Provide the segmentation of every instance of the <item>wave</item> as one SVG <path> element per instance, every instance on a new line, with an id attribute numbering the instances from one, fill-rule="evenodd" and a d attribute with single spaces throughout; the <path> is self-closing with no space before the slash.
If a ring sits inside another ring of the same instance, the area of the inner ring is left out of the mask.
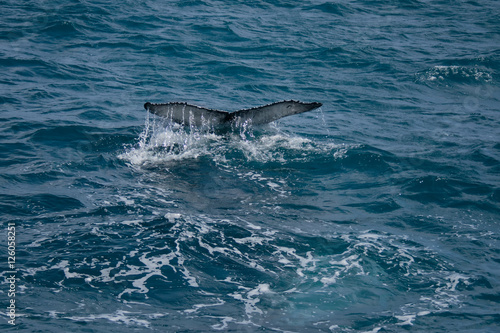
<path id="1" fill-rule="evenodd" d="M 352 227 L 340 228 L 326 236 L 318 230 L 303 232 L 248 221 L 243 217 L 211 220 L 207 215 L 191 216 L 180 213 L 169 212 L 153 219 L 145 217 L 90 225 L 69 232 L 62 231 L 49 235 L 38 236 L 25 246 L 40 256 L 50 252 L 54 259 L 24 270 L 24 280 L 36 282 L 37 290 L 47 287 L 63 294 L 70 290 L 106 290 L 108 297 L 114 297 L 113 308 L 99 314 L 86 313 L 70 309 L 62 313 L 53 313 L 54 318 L 87 322 L 104 320 L 133 327 L 137 326 L 150 327 L 166 320 L 171 325 L 196 316 L 197 320 L 205 320 L 214 329 L 233 328 L 251 326 L 264 328 L 319 325 L 325 329 L 332 325 L 331 312 L 348 317 L 347 311 L 371 312 L 370 327 L 388 328 L 411 324 L 418 317 L 439 315 L 462 304 L 462 289 L 482 285 L 488 282 L 478 277 L 459 272 L 429 247 L 431 240 L 411 240 L 405 237 L 373 230 L 352 230 Z M 87 250 L 90 245 L 93 249 L 91 260 L 77 256 L 70 262 L 55 255 L 69 247 L 75 253 Z M 387 296 L 387 290 L 405 290 L 406 303 L 401 304 Z M 154 315 L 163 311 L 152 311 L 150 305 L 164 309 L 166 303 L 171 314 L 166 318 Z M 122 313 L 130 304 L 134 304 L 134 312 Z M 361 325 L 363 320 L 346 320 L 352 325 Z M 388 317 L 383 313 L 389 307 L 394 315 Z M 114 199 L 127 203 L 130 199 L 117 197 Z M 372 309 L 383 301 L 379 311 Z M 138 200 L 128 205 L 142 204 Z M 179 293 L 183 298 L 177 299 Z"/>

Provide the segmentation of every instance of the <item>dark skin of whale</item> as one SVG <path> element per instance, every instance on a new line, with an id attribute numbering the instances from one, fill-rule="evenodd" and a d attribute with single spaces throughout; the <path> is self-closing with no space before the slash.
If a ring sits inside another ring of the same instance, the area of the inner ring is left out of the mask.
<path id="1" fill-rule="evenodd" d="M 322 106 L 319 102 L 305 103 L 298 101 L 288 100 L 248 109 L 244 109 L 232 112 L 210 109 L 180 102 L 173 102 L 160 104 L 156 104 L 148 102 L 144 104 L 144 108 L 151 113 L 171 120 L 185 126 L 201 126 L 205 125 L 212 126 L 219 126 L 233 123 L 237 125 L 246 123 L 250 123 L 254 125 L 260 125 L 269 123 L 284 117 L 313 110 Z"/>

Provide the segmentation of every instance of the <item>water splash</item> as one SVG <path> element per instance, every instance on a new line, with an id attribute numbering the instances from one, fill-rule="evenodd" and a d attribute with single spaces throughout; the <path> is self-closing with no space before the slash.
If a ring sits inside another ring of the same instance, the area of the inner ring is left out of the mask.
<path id="1" fill-rule="evenodd" d="M 479 82 L 480 83 L 488 83 L 492 81 L 492 74 L 487 69 L 476 66 L 472 67 L 468 66 L 446 66 L 435 66 L 422 73 L 417 74 L 417 81 L 422 82 L 446 82 L 469 83 Z"/>
<path id="2" fill-rule="evenodd" d="M 250 162 L 259 162 L 263 163 L 272 162 L 285 163 L 290 161 L 307 160 L 307 154 L 331 154 L 338 158 L 346 152 L 346 145 L 336 144 L 332 142 L 319 142 L 293 134 L 285 133 L 275 126 L 269 126 L 264 129 L 254 128 L 249 121 L 239 124 L 234 124 L 230 129 L 217 133 L 212 127 L 186 127 L 148 115 L 145 122 L 144 130 L 140 135 L 137 145 L 129 148 L 118 157 L 136 166 L 148 166 L 173 163 L 181 161 L 205 158 L 217 163 L 223 163 L 233 159 L 243 163 Z"/>

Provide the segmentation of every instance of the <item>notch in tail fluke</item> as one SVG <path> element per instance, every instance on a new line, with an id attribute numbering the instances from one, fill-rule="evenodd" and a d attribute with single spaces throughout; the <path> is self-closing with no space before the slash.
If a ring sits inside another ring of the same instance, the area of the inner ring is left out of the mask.
<path id="1" fill-rule="evenodd" d="M 284 117 L 313 110 L 322 106 L 319 102 L 305 103 L 298 101 L 289 100 L 274 103 L 258 107 L 230 112 L 205 108 L 181 102 L 175 102 L 160 104 L 155 104 L 148 102 L 143 105 L 145 109 L 154 114 L 169 119 L 174 122 L 187 126 L 201 126 L 205 124 L 209 124 L 215 126 L 233 122 L 239 123 L 250 122 L 256 125 L 266 124 Z"/>

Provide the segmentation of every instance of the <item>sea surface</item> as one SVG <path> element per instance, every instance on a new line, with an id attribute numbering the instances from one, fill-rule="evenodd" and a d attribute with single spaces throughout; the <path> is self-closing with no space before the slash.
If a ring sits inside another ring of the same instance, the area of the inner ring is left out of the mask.
<path id="1" fill-rule="evenodd" d="M 0 268 L 0 330 L 35 332 L 500 332 L 500 7 L 498 1 L 351 0 L 328 2 L 322 0 L 174 1 L 0 0 Z M 262 126 L 236 126 L 225 132 L 179 126 L 147 113 L 143 103 L 185 102 L 229 112 L 289 99 L 323 103 L 322 108 Z M 15 263 L 8 267 L 8 225 L 15 227 Z M 9 324 L 8 307 L 12 299 L 16 306 L 15 325 Z M 15 295 L 9 295 L 9 277 L 15 270 Z"/>

